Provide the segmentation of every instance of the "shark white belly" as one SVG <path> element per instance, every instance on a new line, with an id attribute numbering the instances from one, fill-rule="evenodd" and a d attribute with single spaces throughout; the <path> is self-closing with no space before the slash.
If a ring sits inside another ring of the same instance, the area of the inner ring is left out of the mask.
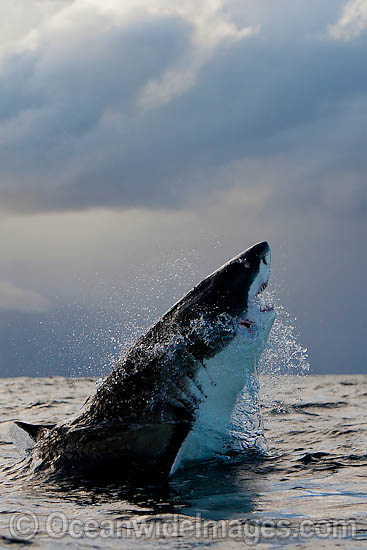
<path id="1" fill-rule="evenodd" d="M 171 475 L 179 468 L 196 461 L 204 461 L 228 456 L 231 450 L 243 448 L 248 440 L 241 442 L 241 435 L 245 432 L 237 427 L 242 418 L 233 419 L 236 403 L 239 399 L 244 388 L 250 391 L 250 401 L 252 406 L 257 400 L 256 392 L 258 387 L 256 367 L 261 355 L 265 348 L 269 333 L 275 318 L 274 310 L 259 314 L 257 308 L 252 312 L 248 311 L 254 321 L 252 328 L 240 327 L 236 336 L 227 347 L 206 362 L 197 377 L 197 384 L 205 397 L 200 406 L 191 430 L 187 436 L 180 449 L 171 470 Z M 258 410 L 251 413 L 256 415 Z"/>

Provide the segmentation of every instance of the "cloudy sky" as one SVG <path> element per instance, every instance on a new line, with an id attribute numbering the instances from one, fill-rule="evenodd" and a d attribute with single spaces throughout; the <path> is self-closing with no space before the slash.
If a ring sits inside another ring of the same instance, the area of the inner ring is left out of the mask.
<path id="1" fill-rule="evenodd" d="M 366 372 L 365 329 L 366 216 L 367 122 L 367 0 L 199 0 L 2 0 L 0 4 L 0 376 L 107 373 L 111 355 L 140 328 L 146 326 L 203 276 L 240 251 L 261 240 L 269 240 L 273 253 L 272 281 L 279 299 L 296 320 L 301 342 L 308 347 L 313 373 Z"/>

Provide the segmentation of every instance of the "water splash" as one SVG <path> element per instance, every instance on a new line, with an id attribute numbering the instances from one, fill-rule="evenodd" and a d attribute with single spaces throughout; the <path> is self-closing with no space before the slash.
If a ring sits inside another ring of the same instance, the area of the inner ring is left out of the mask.
<path id="1" fill-rule="evenodd" d="M 301 377 L 308 374 L 310 370 L 310 366 L 307 348 L 303 346 L 300 340 L 300 335 L 296 325 L 296 318 L 292 316 L 280 302 L 277 294 L 279 290 L 274 284 L 271 289 L 264 291 L 266 301 L 272 303 L 276 312 L 276 318 L 270 333 L 266 349 L 262 355 L 258 366 L 258 370 L 261 382 L 260 386 L 261 404 L 264 406 L 271 406 L 282 407 L 282 401 L 280 397 L 284 393 L 284 389 L 287 384 L 288 379 L 296 377 Z M 300 400 L 300 394 L 295 394 L 293 399 Z"/>
<path id="2" fill-rule="evenodd" d="M 264 433 L 264 427 L 260 404 L 260 394 L 259 379 L 256 370 L 250 375 L 244 388 L 237 400 L 232 416 L 230 431 L 232 439 L 232 447 L 234 452 L 241 453 L 254 451 L 263 455 L 267 450 L 267 442 Z"/>
<path id="3" fill-rule="evenodd" d="M 54 331 L 63 337 L 63 327 L 58 327 L 58 318 L 67 318 L 70 328 L 66 335 L 67 344 L 59 343 L 51 353 L 64 355 L 65 362 L 71 364 L 70 375 L 79 377 L 88 376 L 103 378 L 109 373 L 117 361 L 134 343 L 165 311 L 197 282 L 197 274 L 198 254 L 194 249 L 178 255 L 163 255 L 153 264 L 142 264 L 133 279 L 125 282 L 125 286 L 107 283 L 102 279 L 98 286 L 99 301 L 93 297 L 93 307 L 90 306 L 91 298 L 91 289 L 86 288 L 84 297 L 79 304 L 74 304 L 66 311 L 56 313 L 52 322 Z"/>

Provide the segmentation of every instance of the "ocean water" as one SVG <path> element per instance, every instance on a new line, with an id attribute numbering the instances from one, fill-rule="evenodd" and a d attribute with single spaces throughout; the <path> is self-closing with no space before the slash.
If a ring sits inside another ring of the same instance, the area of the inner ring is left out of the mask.
<path id="1" fill-rule="evenodd" d="M 19 454 L 8 433 L 12 420 L 19 419 L 33 423 L 53 423 L 65 419 L 76 411 L 95 388 L 95 379 L 85 378 L 11 378 L 0 381 L 0 547 L 54 549 L 133 549 L 138 547 L 175 549 L 198 548 L 285 548 L 290 549 L 367 548 L 367 375 L 322 376 L 275 376 L 267 374 L 260 376 L 262 413 L 267 449 L 265 456 L 250 453 L 241 464 L 202 465 L 193 469 L 182 470 L 166 483 L 146 487 L 73 485 L 66 480 L 51 484 L 33 480 L 15 467 Z"/>

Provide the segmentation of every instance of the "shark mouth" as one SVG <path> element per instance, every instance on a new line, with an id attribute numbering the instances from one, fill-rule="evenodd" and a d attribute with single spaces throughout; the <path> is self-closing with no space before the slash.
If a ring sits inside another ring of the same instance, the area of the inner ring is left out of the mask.
<path id="1" fill-rule="evenodd" d="M 260 286 L 255 296 L 250 305 L 255 306 L 255 309 L 260 313 L 264 313 L 274 311 L 274 306 L 269 302 L 270 297 L 262 295 L 264 291 L 267 287 L 269 283 L 265 282 L 260 285 Z M 257 323 L 247 317 L 245 318 L 241 318 L 239 322 L 240 325 L 250 329 Z"/>
<path id="2" fill-rule="evenodd" d="M 265 289 L 267 288 L 268 284 L 269 283 L 263 283 L 260 287 L 255 297 L 254 301 L 258 304 L 259 308 L 259 311 L 262 312 L 273 311 L 274 309 L 273 305 L 269 302 L 269 297 L 262 294 Z"/>

